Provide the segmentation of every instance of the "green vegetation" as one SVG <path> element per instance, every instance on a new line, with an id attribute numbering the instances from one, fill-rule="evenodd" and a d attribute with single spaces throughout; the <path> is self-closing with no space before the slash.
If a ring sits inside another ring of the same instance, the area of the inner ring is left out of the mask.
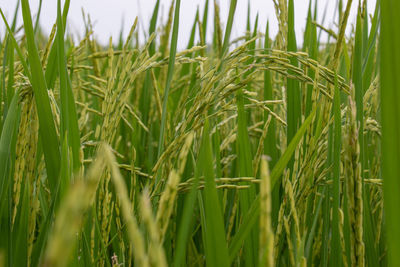
<path id="1" fill-rule="evenodd" d="M 338 1 L 332 30 L 325 27 L 323 22 L 330 19 L 330 9 L 322 15 L 322 24 L 317 21 L 318 0 L 310 1 L 302 47 L 296 39 L 294 0 L 273 0 L 279 28 L 277 36 L 270 36 L 269 25 L 260 25 L 258 17 L 250 14 L 250 0 L 245 34 L 237 39 L 231 37 L 238 1 L 230 0 L 228 18 L 221 18 L 218 2 L 206 0 L 203 10 L 197 10 L 186 49 L 178 51 L 180 0 L 172 1 L 165 22 L 160 19 L 160 0 L 156 2 L 148 29 L 145 40 L 139 40 L 137 18 L 127 36 L 103 46 L 94 38 L 90 19 L 85 17 L 86 36 L 76 44 L 66 31 L 70 1 L 57 1 L 57 18 L 50 36 L 45 36 L 39 25 L 41 10 L 32 11 L 27 0 L 17 1 L 14 17 L 11 22 L 0 12 L 7 29 L 0 39 L 0 266 L 329 266 L 400 266 L 400 214 L 397 209 L 400 202 L 400 143 L 399 78 L 400 64 L 399 1 L 382 0 L 382 26 L 380 32 L 381 8 L 378 0 L 373 14 L 367 14 L 366 1 L 358 1 L 356 22 L 349 19 L 353 1 Z M 212 40 L 206 40 L 208 25 L 212 25 Z M 20 12 L 23 18 L 21 29 L 16 18 Z"/>
<path id="2" fill-rule="evenodd" d="M 385 212 L 388 230 L 387 238 L 389 246 L 388 255 L 388 261 L 391 266 L 396 266 L 400 264 L 400 254 L 398 253 L 400 246 L 400 229 L 398 226 L 400 222 L 400 215 L 397 210 L 400 200 L 398 190 L 400 187 L 400 180 L 398 179 L 400 172 L 400 167 L 397 161 L 400 155 L 400 149 L 399 138 L 400 134 L 399 123 L 399 107 L 398 105 L 400 84 L 398 75 L 400 67 L 400 54 L 397 48 L 400 43 L 400 36 L 397 30 L 400 23 L 400 17 L 393 11 L 397 8 L 400 8 L 400 2 L 396 1 L 382 1 L 382 21 L 380 41 L 381 58 L 380 62 L 381 68 L 381 80 L 382 128 L 382 175 L 385 180 L 384 186 L 385 198 Z"/>

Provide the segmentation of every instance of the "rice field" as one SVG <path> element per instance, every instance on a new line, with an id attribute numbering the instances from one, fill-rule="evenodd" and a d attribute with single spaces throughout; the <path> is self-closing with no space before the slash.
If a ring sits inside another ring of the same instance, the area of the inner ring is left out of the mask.
<path id="1" fill-rule="evenodd" d="M 28 0 L 16 1 L 15 16 L 10 20 L 0 11 L 6 30 L 0 36 L 0 266 L 350 266 L 400 266 L 400 127 L 400 82 L 398 77 L 400 69 L 400 2 L 395 0 L 378 0 L 373 14 L 366 11 L 367 1 L 338 0 L 332 28 L 317 19 L 318 1 L 303 1 L 309 5 L 302 41 L 296 40 L 294 0 L 273 0 L 280 31 L 276 36 L 269 35 L 269 25 L 259 25 L 258 16 L 248 16 L 246 30 L 239 39 L 231 36 L 238 0 L 230 0 L 228 18 L 221 18 L 218 1 L 205 0 L 204 9 L 198 9 L 193 22 L 179 21 L 181 0 L 171 0 L 166 19 L 162 19 L 158 0 L 146 29 L 146 39 L 140 38 L 138 18 L 127 35 L 102 46 L 95 37 L 90 17 L 85 15 L 85 36 L 76 43 L 66 30 L 70 0 L 58 0 L 57 19 L 50 35 L 44 34 Z M 185 23 L 193 23 L 186 49 L 177 50 L 179 26 Z M 352 8 L 358 8 L 355 22 L 348 17 Z M 213 38 L 206 38 L 210 23 Z M 21 12 L 23 21 L 18 24 L 16 18 Z"/>

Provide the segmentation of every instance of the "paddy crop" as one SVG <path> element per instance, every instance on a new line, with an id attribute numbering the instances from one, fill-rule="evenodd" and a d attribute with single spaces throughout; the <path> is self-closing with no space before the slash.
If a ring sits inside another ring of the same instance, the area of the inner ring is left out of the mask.
<path id="1" fill-rule="evenodd" d="M 76 43 L 66 30 L 70 0 L 58 1 L 57 19 L 50 35 L 44 35 L 26 0 L 17 1 L 14 19 L 8 22 L 1 9 L 2 20 L 8 30 L 0 35 L 0 202 L 0 266 L 329 266 L 398 266 L 400 262 L 400 219 L 398 209 L 400 190 L 398 107 L 400 52 L 398 0 L 377 1 L 374 13 L 368 14 L 365 1 L 337 1 L 337 11 L 332 28 L 321 25 L 317 19 L 317 1 L 310 1 L 302 42 L 296 40 L 294 0 L 273 0 L 279 29 L 277 36 L 269 36 L 269 24 L 260 26 L 258 16 L 247 18 L 247 31 L 235 40 L 231 35 L 238 2 L 231 0 L 227 19 L 221 17 L 218 1 L 205 0 L 204 10 L 197 9 L 186 50 L 177 50 L 179 27 L 188 21 L 180 21 L 180 0 L 171 1 L 165 21 L 160 18 L 160 1 L 156 2 L 147 30 L 145 39 L 140 39 L 138 18 L 127 35 L 104 46 L 95 39 L 89 17 L 85 17 L 85 36 Z M 357 8 L 357 18 L 354 22 L 348 17 L 352 8 Z M 212 26 L 212 39 L 206 39 L 209 22 Z M 23 19 L 21 28 L 16 19 L 20 11 Z"/>

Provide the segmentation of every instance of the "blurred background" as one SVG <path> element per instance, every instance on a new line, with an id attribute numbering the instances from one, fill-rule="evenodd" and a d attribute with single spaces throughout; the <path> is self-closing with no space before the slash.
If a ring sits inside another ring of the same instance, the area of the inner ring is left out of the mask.
<path id="1" fill-rule="evenodd" d="M 103 44 L 107 44 L 110 36 L 117 42 L 122 28 L 126 37 L 136 16 L 139 16 L 139 27 L 142 40 L 147 32 L 150 19 L 156 0 L 72 0 L 68 17 L 68 32 L 73 35 L 75 40 L 79 40 L 84 34 L 83 12 L 90 17 L 94 27 L 95 37 Z M 270 19 L 270 36 L 275 36 L 278 30 L 273 0 L 238 0 L 232 35 L 232 39 L 245 33 L 248 7 L 250 1 L 250 12 L 253 25 L 257 12 L 259 15 L 259 31 L 265 32 L 266 21 Z M 203 13 L 205 0 L 181 0 L 180 24 L 178 44 L 179 49 L 186 47 L 197 8 Z M 318 0 L 318 23 L 337 32 L 337 12 L 335 8 L 337 0 Z M 57 0 L 42 0 L 42 14 L 40 18 L 40 24 L 45 34 L 49 34 L 56 19 Z M 296 30 L 298 45 L 302 44 L 303 33 L 306 21 L 309 0 L 295 0 L 295 10 Z M 10 23 L 18 0 L 1 0 L 0 7 L 6 15 Z M 218 0 L 220 7 L 221 20 L 225 23 L 228 13 L 230 0 Z M 172 0 L 161 0 L 160 17 L 165 21 Z M 209 29 L 207 39 L 211 40 L 212 32 L 213 0 L 210 0 L 210 9 L 208 25 Z M 354 1 L 349 21 L 349 26 L 355 22 L 358 1 Z M 37 13 L 40 0 L 29 0 L 33 16 Z M 368 12 L 372 14 L 377 0 L 368 0 Z M 0 20 L 0 32 L 5 31 L 4 22 Z M 21 13 L 18 18 L 18 25 L 22 24 Z M 352 26 L 347 28 L 348 32 L 352 30 Z M 313 6 L 315 0 L 311 0 Z M 322 40 L 327 39 L 324 35 Z M 344 5 L 348 2 L 344 0 Z"/>

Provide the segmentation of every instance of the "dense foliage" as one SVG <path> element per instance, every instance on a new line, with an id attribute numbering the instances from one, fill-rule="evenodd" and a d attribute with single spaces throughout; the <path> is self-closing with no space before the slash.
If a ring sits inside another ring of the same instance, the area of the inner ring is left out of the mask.
<path id="1" fill-rule="evenodd" d="M 0 109 L 0 266 L 266 266 L 398 266 L 400 257 L 395 252 L 400 243 L 398 206 L 400 165 L 396 162 L 400 156 L 398 120 L 398 73 L 400 61 L 398 47 L 400 40 L 397 33 L 400 20 L 388 2 L 399 7 L 398 1 L 383 1 L 384 26 L 380 37 L 380 0 L 373 14 L 367 14 L 366 0 L 358 2 L 356 22 L 348 20 L 353 1 L 338 0 L 334 28 L 326 28 L 317 21 L 317 1 L 310 1 L 302 46 L 296 39 L 294 0 L 273 0 L 279 25 L 279 35 L 270 37 L 268 25 L 259 25 L 258 18 L 248 15 L 246 34 L 232 41 L 231 33 L 238 0 L 230 0 L 229 18 L 220 18 L 218 1 L 205 0 L 205 9 L 197 11 L 186 50 L 177 51 L 179 24 L 180 0 L 172 1 L 166 22 L 159 20 L 160 0 L 156 2 L 145 40 L 139 39 L 137 18 L 128 35 L 103 47 L 94 38 L 90 18 L 86 17 L 86 36 L 76 44 L 65 30 L 70 1 L 58 2 L 57 20 L 50 36 L 44 36 L 39 25 L 39 15 L 32 18 L 29 0 L 22 0 L 17 3 L 14 19 L 9 22 L 0 11 L 8 31 L 0 37 Z M 208 20 L 212 21 L 213 39 L 206 40 Z M 18 28 L 17 13 L 22 11 L 24 27 Z M 382 99 L 380 91 L 380 71 L 384 77 Z M 385 179 L 385 218 L 382 174 Z M 332 17 L 329 9 L 322 21 Z M 214 17 L 207 16 L 213 7 Z M 328 36 L 324 42 L 320 35 Z"/>

